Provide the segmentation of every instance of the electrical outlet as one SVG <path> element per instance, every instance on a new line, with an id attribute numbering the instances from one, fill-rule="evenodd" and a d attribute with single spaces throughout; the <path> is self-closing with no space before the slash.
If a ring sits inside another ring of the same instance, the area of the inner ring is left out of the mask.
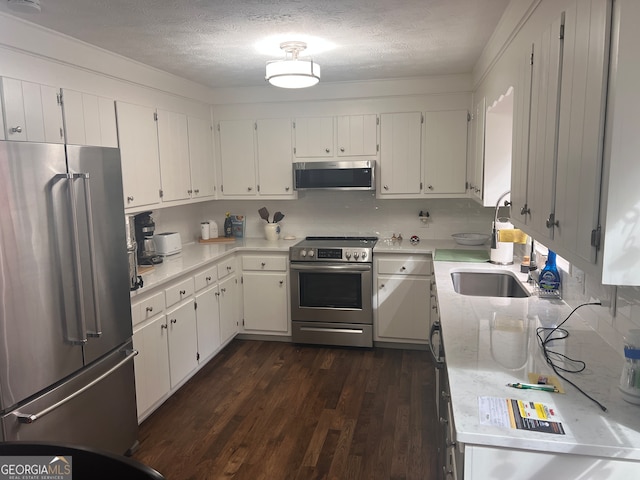
<path id="1" fill-rule="evenodd" d="M 571 266 L 571 277 L 580 287 L 580 292 L 583 296 L 586 292 L 585 278 L 585 274 L 583 271 L 572 265 Z"/>

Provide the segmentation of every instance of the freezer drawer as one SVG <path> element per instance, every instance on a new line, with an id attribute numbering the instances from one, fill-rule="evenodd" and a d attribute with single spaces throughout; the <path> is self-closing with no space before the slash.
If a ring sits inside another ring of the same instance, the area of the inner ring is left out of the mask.
<path id="1" fill-rule="evenodd" d="M 130 341 L 103 359 L 57 386 L 45 394 L 0 417 L 3 441 L 33 441 L 74 444 L 104 450 L 118 454 L 124 454 L 137 443 L 137 416 L 135 398 L 135 386 L 133 362 L 135 352 Z"/>

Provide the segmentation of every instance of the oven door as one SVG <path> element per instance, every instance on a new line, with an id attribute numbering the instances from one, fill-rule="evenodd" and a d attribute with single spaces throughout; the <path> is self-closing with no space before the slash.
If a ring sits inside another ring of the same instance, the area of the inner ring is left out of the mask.
<path id="1" fill-rule="evenodd" d="M 300 263 L 292 262 L 290 266 L 291 278 L 291 321 L 372 324 L 373 315 L 372 304 L 372 264 L 321 263 L 317 262 Z"/>

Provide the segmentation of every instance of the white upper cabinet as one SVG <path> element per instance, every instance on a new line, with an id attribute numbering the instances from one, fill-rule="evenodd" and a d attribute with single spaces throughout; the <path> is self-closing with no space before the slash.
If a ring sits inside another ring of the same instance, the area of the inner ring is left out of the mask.
<path id="1" fill-rule="evenodd" d="M 453 110 L 451 111 L 434 111 L 426 112 L 424 116 L 424 173 L 423 182 L 425 194 L 457 194 L 464 195 L 466 191 L 467 137 L 468 112 L 464 110 Z"/>
<path id="2" fill-rule="evenodd" d="M 299 117 L 294 120 L 294 125 L 295 147 L 294 153 L 297 158 L 318 157 L 334 157 L 334 117 Z"/>
<path id="3" fill-rule="evenodd" d="M 6 140 L 54 143 L 64 143 L 64 134 L 61 104 L 60 90 L 56 88 L 29 82 L 3 77 L 2 82 L 2 102 L 4 111 L 5 127 L 5 136 Z"/>
<path id="4" fill-rule="evenodd" d="M 637 129 L 640 124 L 640 33 L 636 20 L 640 17 L 640 3 L 635 0 L 619 0 L 614 15 L 614 28 L 617 34 L 614 40 L 615 47 L 612 53 L 612 63 L 615 67 L 610 90 L 610 117 L 607 121 L 610 141 L 610 163 L 606 215 L 606 226 L 604 234 L 603 268 L 602 283 L 609 284 L 631 286 L 640 286 L 640 225 L 638 221 L 640 206 L 640 188 L 638 184 L 640 177 L 640 162 L 637 157 L 640 150 L 640 136 Z"/>
<path id="5" fill-rule="evenodd" d="M 379 184 L 378 193 L 380 197 L 391 197 L 408 194 L 419 194 L 421 190 L 421 152 L 422 114 L 418 112 L 404 112 L 402 113 L 384 113 L 380 115 L 380 163 L 378 171 Z"/>
<path id="6" fill-rule="evenodd" d="M 129 208 L 156 204 L 160 202 L 160 176 L 157 129 L 154 108 L 117 101 L 116 106 L 118 134 L 121 156 L 125 208 Z"/>
<path id="7" fill-rule="evenodd" d="M 214 161 L 213 144 L 212 126 L 210 121 L 190 116 L 187 119 L 188 123 L 189 157 L 191 172 L 191 180 L 192 198 L 202 198 L 213 197 L 216 193 L 215 165 Z"/>
<path id="8" fill-rule="evenodd" d="M 482 201 L 483 195 L 483 180 L 485 128 L 485 110 L 486 100 L 483 96 L 476 104 L 474 112 L 472 116 L 473 146 L 473 150 L 468 158 L 467 179 L 469 194 L 477 200 Z"/>
<path id="9" fill-rule="evenodd" d="M 189 199 L 192 193 L 189 163 L 189 145 L 187 121 L 187 115 L 158 109 L 157 114 L 158 144 L 163 202 Z"/>
<path id="10" fill-rule="evenodd" d="M 255 196 L 257 192 L 255 165 L 255 140 L 254 136 L 255 124 L 254 120 L 234 120 L 230 121 L 220 121 L 219 126 L 221 179 L 220 177 L 221 192 L 223 196 Z"/>
<path id="11" fill-rule="evenodd" d="M 76 145 L 86 145 L 118 148 L 118 143 L 114 100 L 90 94 L 67 89 L 62 90 L 65 135 L 66 143 Z"/>
<path id="12" fill-rule="evenodd" d="M 588 265 L 596 262 L 604 129 L 604 111 L 607 76 L 607 50 L 609 31 L 609 13 L 607 3 L 601 0 L 582 1 L 568 1 L 533 41 L 532 52 L 528 54 L 530 67 L 521 62 L 518 83 L 523 86 L 515 99 L 515 114 L 512 182 L 513 222 L 529 234 L 572 262 Z M 523 89 L 530 85 L 530 92 Z"/>
<path id="13" fill-rule="evenodd" d="M 283 119 L 273 119 L 257 120 L 256 125 L 256 147 L 258 175 L 258 191 L 261 196 L 272 195 L 293 195 L 292 151 L 291 130 L 292 124 L 289 118 Z"/>
<path id="14" fill-rule="evenodd" d="M 279 119 L 241 120 L 223 121 L 219 122 L 220 151 L 221 193 L 223 197 L 230 196 L 236 198 L 253 198 L 260 196 L 283 199 L 296 198 L 293 189 L 291 135 L 291 119 Z"/>
<path id="15" fill-rule="evenodd" d="M 365 115 L 347 115 L 337 117 L 337 156 L 365 156 L 376 157 L 378 149 L 377 133 L 378 117 L 374 114 L 369 114 Z"/>

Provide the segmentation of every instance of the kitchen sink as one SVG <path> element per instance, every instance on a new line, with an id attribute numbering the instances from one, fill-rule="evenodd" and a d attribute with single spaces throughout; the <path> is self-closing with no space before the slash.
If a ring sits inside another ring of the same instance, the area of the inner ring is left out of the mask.
<path id="1" fill-rule="evenodd" d="M 524 298 L 530 296 L 529 292 L 521 283 L 513 273 L 506 271 L 484 270 L 474 270 L 472 271 L 455 271 L 451 272 L 452 281 L 455 291 L 463 295 L 476 296 L 499 297 Z"/>

